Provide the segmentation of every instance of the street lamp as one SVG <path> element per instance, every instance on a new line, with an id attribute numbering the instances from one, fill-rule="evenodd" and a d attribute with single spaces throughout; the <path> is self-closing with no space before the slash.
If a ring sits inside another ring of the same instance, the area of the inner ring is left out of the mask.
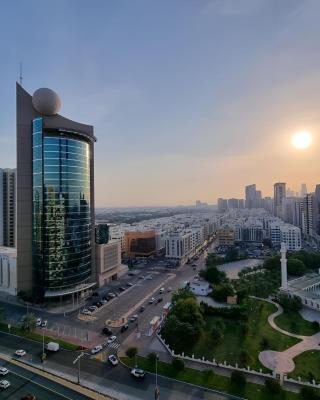
<path id="1" fill-rule="evenodd" d="M 158 354 L 156 354 L 155 363 L 156 372 L 155 377 L 156 377 L 155 392 L 155 400 L 158 400 L 160 395 L 160 393 L 158 385 L 158 379 L 157 368 L 158 356 L 159 358 Z"/>
<path id="2" fill-rule="evenodd" d="M 80 362 L 81 358 L 87 353 L 81 352 L 79 356 L 77 357 L 76 358 L 73 362 L 74 366 L 77 362 L 78 364 L 78 384 L 80 384 Z"/>

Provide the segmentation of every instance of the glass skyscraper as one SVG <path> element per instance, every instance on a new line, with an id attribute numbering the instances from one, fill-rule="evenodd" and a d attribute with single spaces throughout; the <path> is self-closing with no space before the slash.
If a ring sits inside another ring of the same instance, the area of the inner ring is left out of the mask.
<path id="1" fill-rule="evenodd" d="M 40 113 L 33 104 L 33 113 L 29 115 L 30 121 L 30 168 L 24 171 L 18 166 L 18 216 L 27 211 L 26 204 L 21 203 L 22 198 L 30 207 L 31 216 L 27 216 L 29 221 L 20 221 L 20 232 L 24 231 L 28 233 L 28 242 L 19 233 L 18 223 L 18 289 L 19 291 L 19 271 L 22 278 L 25 273 L 31 279 L 24 291 L 32 291 L 36 298 L 48 298 L 66 296 L 85 291 L 95 285 L 94 278 L 94 236 L 93 155 L 93 144 L 95 140 L 92 127 L 71 121 L 57 114 L 43 115 L 41 107 L 46 98 L 39 105 Z M 23 250 L 31 262 L 32 268 L 23 268 L 24 260 L 19 257 L 19 240 Z M 23 183 L 25 177 L 21 174 L 31 173 L 32 192 L 24 190 Z M 31 223 L 31 231 L 25 229 L 27 222 Z M 20 161 L 25 155 L 20 152 Z M 20 209 L 19 206 L 19 192 L 20 194 Z"/>

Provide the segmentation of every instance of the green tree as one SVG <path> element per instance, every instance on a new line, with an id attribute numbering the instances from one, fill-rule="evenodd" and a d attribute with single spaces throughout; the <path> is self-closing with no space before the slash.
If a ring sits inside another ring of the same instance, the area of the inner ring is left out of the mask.
<path id="1" fill-rule="evenodd" d="M 299 311 L 302 307 L 302 302 L 300 298 L 296 296 L 290 297 L 285 294 L 279 294 L 276 299 L 278 303 L 282 306 L 285 311 Z"/>
<path id="2" fill-rule="evenodd" d="M 230 283 L 227 283 L 215 286 L 214 286 L 213 290 L 211 294 L 211 295 L 216 301 L 221 302 L 226 302 L 228 296 L 232 296 L 236 293 L 235 292 L 232 285 Z"/>
<path id="3" fill-rule="evenodd" d="M 226 276 L 225 272 L 221 271 L 215 266 L 209 266 L 204 270 L 200 271 L 200 276 L 202 277 L 206 280 L 211 283 L 218 284 L 226 280 Z"/>
<path id="4" fill-rule="evenodd" d="M 301 400 L 320 400 L 320 394 L 317 392 L 312 388 L 308 387 L 303 387 L 300 392 L 300 396 Z"/>
<path id="5" fill-rule="evenodd" d="M 192 291 L 188 288 L 181 288 L 179 289 L 173 293 L 172 298 L 172 303 L 176 303 L 179 300 L 190 299 L 188 298 L 196 299 L 196 297 Z"/>
<path id="6" fill-rule="evenodd" d="M 214 341 L 216 345 L 221 342 L 224 336 L 223 332 L 219 326 L 213 326 L 211 329 L 211 335 L 214 340 Z"/>
<path id="7" fill-rule="evenodd" d="M 128 355 L 126 356 L 132 359 L 135 358 L 138 352 L 138 349 L 135 347 L 129 347 L 126 351 L 126 353 L 124 354 Z"/>
<path id="8" fill-rule="evenodd" d="M 280 256 L 274 256 L 266 259 L 263 264 L 263 267 L 268 270 L 274 270 L 278 269 L 280 272 Z"/>
<path id="9" fill-rule="evenodd" d="M 242 389 L 246 386 L 247 380 L 246 382 L 246 378 L 243 372 L 234 370 L 231 375 L 231 383 L 237 387 L 237 388 Z"/>
<path id="10" fill-rule="evenodd" d="M 269 378 L 265 380 L 265 385 L 266 389 L 270 394 L 274 395 L 278 394 L 282 392 L 282 389 L 279 382 L 277 380 Z"/>
<path id="11" fill-rule="evenodd" d="M 316 332 L 320 330 L 320 325 L 318 321 L 313 321 L 312 323 L 312 327 Z"/>
<path id="12" fill-rule="evenodd" d="M 301 260 L 293 258 L 289 258 L 287 262 L 288 273 L 289 275 L 300 276 L 304 275 L 306 273 L 307 269 L 305 265 Z"/>
<path id="13" fill-rule="evenodd" d="M 22 321 L 22 329 L 26 331 L 31 332 L 36 329 L 36 318 L 34 314 L 33 313 L 29 313 L 25 315 L 24 314 Z"/>
<path id="14" fill-rule="evenodd" d="M 150 352 L 147 357 L 148 361 L 153 365 L 154 365 L 158 356 L 157 355 L 155 352 Z"/>
<path id="15" fill-rule="evenodd" d="M 204 325 L 204 321 L 200 306 L 195 298 L 189 298 L 185 299 L 179 299 L 174 305 L 171 310 L 170 314 L 175 316 L 182 322 L 190 323 L 196 330 L 200 330 Z"/>
<path id="16" fill-rule="evenodd" d="M 247 366 L 250 360 L 250 356 L 248 352 L 246 350 L 242 350 L 240 353 L 239 357 L 240 363 L 241 365 L 246 366 Z"/>
<path id="17" fill-rule="evenodd" d="M 183 360 L 176 358 L 174 358 L 171 363 L 172 369 L 177 373 L 178 373 L 184 370 L 185 367 L 184 364 Z"/>

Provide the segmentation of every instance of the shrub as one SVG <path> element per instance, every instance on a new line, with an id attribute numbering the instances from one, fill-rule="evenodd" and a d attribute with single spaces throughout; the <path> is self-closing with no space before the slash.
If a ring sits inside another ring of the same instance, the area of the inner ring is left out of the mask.
<path id="1" fill-rule="evenodd" d="M 153 352 L 150 352 L 147 357 L 148 360 L 151 364 L 155 364 L 156 358 L 157 360 L 157 354 Z"/>
<path id="2" fill-rule="evenodd" d="M 319 331 L 320 329 L 320 325 L 318 321 L 313 321 L 312 323 L 312 327 L 315 331 Z"/>
<path id="3" fill-rule="evenodd" d="M 299 311 L 302 307 L 302 303 L 300 298 L 296 296 L 290 297 L 285 294 L 279 294 L 276 299 L 277 302 L 282 306 L 285 311 Z"/>
<path id="4" fill-rule="evenodd" d="M 300 398 L 303 400 L 320 400 L 320 394 L 317 393 L 313 388 L 307 387 L 303 387 L 300 392 Z"/>
<path id="5" fill-rule="evenodd" d="M 282 389 L 279 382 L 277 380 L 271 379 L 266 379 L 265 384 L 265 386 L 268 392 L 273 395 L 281 393 Z"/>
<path id="6" fill-rule="evenodd" d="M 172 361 L 171 365 L 173 369 L 176 373 L 183 371 L 185 366 L 184 367 L 184 362 L 180 359 L 176 358 L 175 357 Z"/>
<path id="7" fill-rule="evenodd" d="M 126 352 L 127 357 L 131 358 L 131 359 L 135 358 L 136 354 L 137 356 L 138 350 L 136 347 L 131 347 L 127 349 Z"/>
<path id="8" fill-rule="evenodd" d="M 245 387 L 247 380 L 246 382 L 246 378 L 243 372 L 239 371 L 233 371 L 231 375 L 231 380 L 232 384 L 233 384 L 239 388 L 242 389 Z"/>

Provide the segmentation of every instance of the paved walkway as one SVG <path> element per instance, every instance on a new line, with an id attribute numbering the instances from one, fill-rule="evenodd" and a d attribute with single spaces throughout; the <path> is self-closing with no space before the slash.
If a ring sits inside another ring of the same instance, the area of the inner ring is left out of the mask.
<path id="1" fill-rule="evenodd" d="M 307 336 L 297 335 L 279 328 L 274 321 L 276 317 L 283 313 L 283 308 L 272 300 L 253 297 L 259 300 L 265 301 L 275 305 L 277 307 L 277 311 L 272 314 L 268 317 L 268 321 L 271 327 L 276 330 L 285 335 L 302 340 L 299 343 L 281 352 L 269 350 L 262 351 L 259 355 L 260 362 L 266 367 L 282 375 L 293 371 L 295 367 L 293 359 L 304 352 L 311 350 L 320 350 L 320 332 L 317 333 L 311 336 Z"/>

